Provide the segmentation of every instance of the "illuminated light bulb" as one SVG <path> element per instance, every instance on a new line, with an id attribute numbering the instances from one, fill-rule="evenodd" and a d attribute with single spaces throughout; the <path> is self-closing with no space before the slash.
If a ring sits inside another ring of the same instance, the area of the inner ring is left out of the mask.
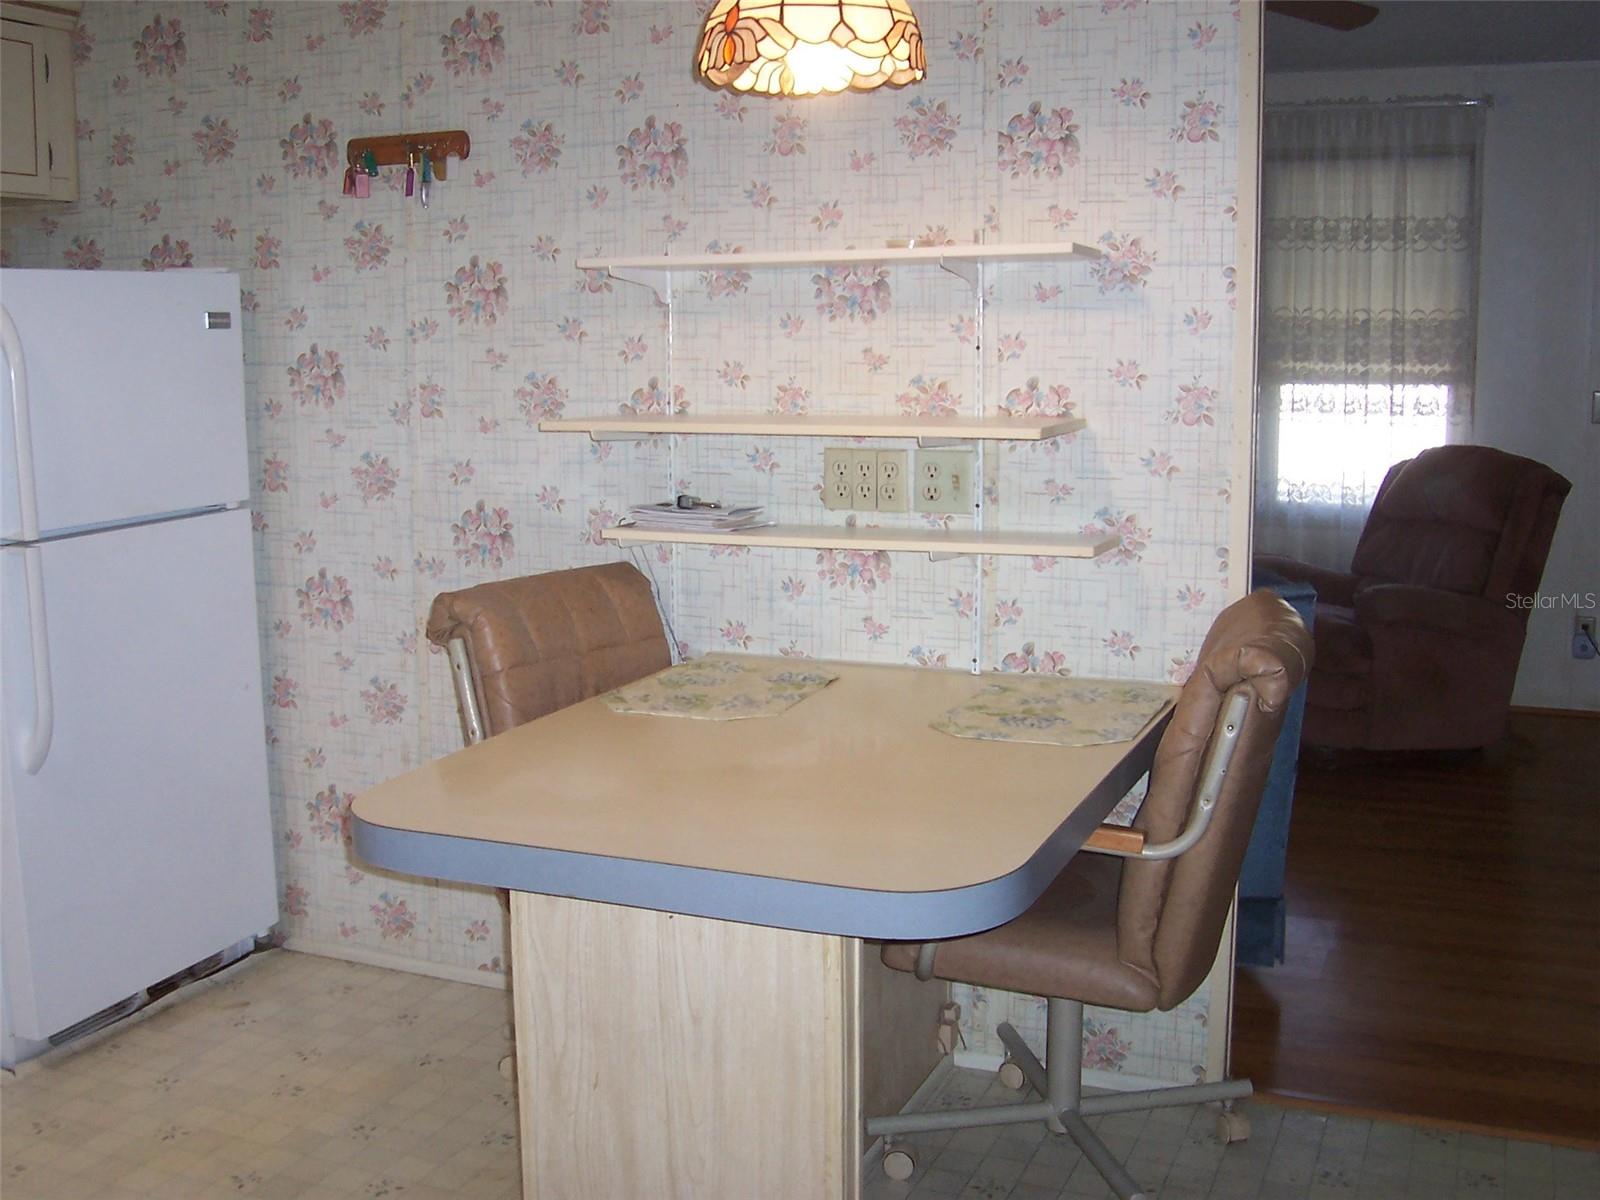
<path id="1" fill-rule="evenodd" d="M 699 74 L 715 86 L 779 96 L 796 96 L 904 85 L 924 78 L 925 64 L 920 28 L 907 0 L 738 0 L 718 0 L 707 19 L 696 60 Z"/>

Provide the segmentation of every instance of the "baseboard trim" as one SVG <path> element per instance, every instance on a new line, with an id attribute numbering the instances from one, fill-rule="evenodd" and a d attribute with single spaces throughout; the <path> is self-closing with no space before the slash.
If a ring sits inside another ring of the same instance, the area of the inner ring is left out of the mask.
<path id="1" fill-rule="evenodd" d="M 1567 708 L 1536 706 L 1511 705 L 1509 711 L 1516 714 L 1596 720 L 1600 718 L 1600 710 L 1580 708 Z"/>
<path id="2" fill-rule="evenodd" d="M 282 944 L 287 950 L 480 986 L 508 990 L 510 985 L 508 975 L 430 961 L 351 945 L 326 943 L 309 939 L 290 937 Z"/>

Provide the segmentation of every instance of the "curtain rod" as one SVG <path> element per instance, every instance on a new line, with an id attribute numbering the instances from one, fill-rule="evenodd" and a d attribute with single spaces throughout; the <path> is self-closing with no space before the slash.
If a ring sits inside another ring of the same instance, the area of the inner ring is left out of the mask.
<path id="1" fill-rule="evenodd" d="M 1474 97 L 1454 95 L 1435 96 L 1400 96 L 1378 101 L 1363 97 L 1346 99 L 1272 102 L 1265 105 L 1266 110 L 1375 108 L 1380 109 L 1431 107 L 1473 107 L 1494 108 L 1493 95 Z"/>

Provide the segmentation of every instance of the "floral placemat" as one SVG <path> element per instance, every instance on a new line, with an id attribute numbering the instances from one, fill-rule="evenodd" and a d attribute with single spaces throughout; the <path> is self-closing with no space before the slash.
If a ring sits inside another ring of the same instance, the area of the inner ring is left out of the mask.
<path id="1" fill-rule="evenodd" d="M 735 656 L 713 654 L 665 669 L 656 674 L 601 695 L 600 699 L 616 712 L 718 720 L 776 716 L 837 679 L 839 675 L 815 667 L 797 668 L 768 661 L 748 661 Z"/>
<path id="2" fill-rule="evenodd" d="M 1132 740 L 1171 698 L 1171 690 L 1160 685 L 1060 678 L 1006 680 L 989 686 L 933 722 L 931 728 L 960 737 L 1066 746 L 1085 746 Z"/>

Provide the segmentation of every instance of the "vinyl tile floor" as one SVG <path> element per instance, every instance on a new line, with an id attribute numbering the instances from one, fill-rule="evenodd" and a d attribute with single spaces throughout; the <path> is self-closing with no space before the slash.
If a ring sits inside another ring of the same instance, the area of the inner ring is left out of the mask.
<path id="1" fill-rule="evenodd" d="M 516 1200 L 520 1195 L 515 1089 L 498 1074 L 497 1062 L 508 1049 L 506 992 L 281 950 L 258 955 L 170 999 L 168 1007 L 95 1035 L 95 1043 L 77 1053 L 50 1056 L 0 1083 L 0 1196 L 5 1200 L 195 1200 L 241 1196 L 275 1200 L 446 1200 Z"/>
<path id="2" fill-rule="evenodd" d="M 257 956 L 143 1016 L 23 1068 L 0 1082 L 0 1195 L 6 1200 L 198 1200 L 242 1196 L 281 1200 L 513 1200 L 520 1196 L 515 1095 L 495 1067 L 507 1048 L 507 996 L 498 990 L 280 951 Z M 1575 1150 L 1285 1109 L 1257 1102 L 1247 1106 L 1255 1129 L 1249 1141 L 1224 1148 L 1215 1140 L 1211 1110 L 1180 1110 L 1099 1118 L 1092 1122 L 1158 1200 L 1459 1200 L 1590 1200 L 1600 1194 L 1600 1156 Z M 1111 1194 L 1069 1143 L 1034 1126 L 923 1135 L 909 1140 L 918 1162 L 911 1180 L 893 1183 L 874 1167 L 865 1181 L 864 1200 L 927 1200 L 938 1197 L 1026 1200 L 1079 1200 Z M 1015 1098 L 984 1072 L 958 1070 L 949 1073 L 929 1103 L 948 1108 Z M 757 1182 L 747 1200 L 764 1200 Z"/>
<path id="3" fill-rule="evenodd" d="M 1249 1140 L 1224 1146 L 1216 1134 L 1217 1110 L 1210 1105 L 1090 1118 L 1089 1123 L 1150 1195 L 1160 1200 L 1593 1200 L 1600 1195 L 1600 1154 L 1546 1145 L 1282 1107 L 1254 1099 L 1240 1104 L 1252 1124 Z M 1115 1196 L 1068 1138 L 1047 1134 L 1041 1123 L 917 1135 L 898 1143 L 912 1152 L 917 1167 L 906 1182 L 889 1181 L 878 1168 L 866 1178 L 862 1200 L 1097 1200 Z M 955 1070 L 947 1076 L 925 1107 L 960 1108 L 1017 1102 L 1024 1098 L 1000 1085 L 991 1071 Z"/>

